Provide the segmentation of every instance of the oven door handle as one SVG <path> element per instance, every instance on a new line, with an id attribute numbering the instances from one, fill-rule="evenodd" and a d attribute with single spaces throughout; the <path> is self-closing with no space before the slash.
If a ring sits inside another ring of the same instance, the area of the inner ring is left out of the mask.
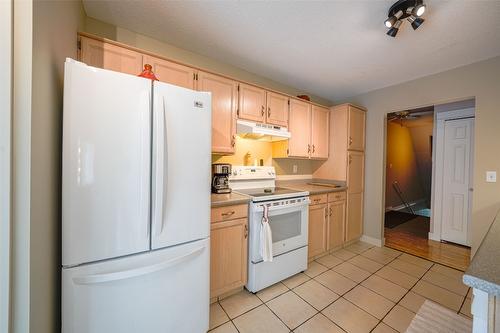
<path id="1" fill-rule="evenodd" d="M 269 208 L 269 212 L 286 209 L 291 208 L 295 208 L 295 210 L 301 210 L 305 206 L 307 207 L 310 203 L 310 201 L 308 197 L 306 200 L 302 201 L 299 203 L 289 204 L 285 206 L 277 205 L 279 206 L 273 206 L 272 203 Z M 256 206 L 253 210 L 255 212 L 263 212 L 264 208 L 261 206 L 264 204 L 259 203 L 255 203 L 255 207 Z"/>

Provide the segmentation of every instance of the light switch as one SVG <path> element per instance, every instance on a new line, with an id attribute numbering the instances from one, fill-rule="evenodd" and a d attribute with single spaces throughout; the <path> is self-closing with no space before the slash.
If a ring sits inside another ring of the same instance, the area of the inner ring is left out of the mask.
<path id="1" fill-rule="evenodd" d="M 496 171 L 487 171 L 486 174 L 486 182 L 496 182 Z"/>

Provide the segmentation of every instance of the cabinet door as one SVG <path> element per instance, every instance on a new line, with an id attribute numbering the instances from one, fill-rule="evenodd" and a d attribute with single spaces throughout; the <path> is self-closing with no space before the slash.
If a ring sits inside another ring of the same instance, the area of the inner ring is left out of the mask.
<path id="1" fill-rule="evenodd" d="M 348 154 L 347 179 L 348 193 L 358 193 L 363 192 L 364 188 L 364 153 L 360 152 L 353 151 L 349 151 Z"/>
<path id="2" fill-rule="evenodd" d="M 330 111 L 327 109 L 312 105 L 312 113 L 311 124 L 311 157 L 321 159 L 319 158 L 327 159 L 329 151 L 329 115 Z"/>
<path id="3" fill-rule="evenodd" d="M 310 153 L 311 121 L 311 105 L 308 103 L 300 101 L 294 99 L 290 99 L 289 126 L 289 130 L 291 133 L 291 137 L 289 140 L 289 156 L 296 157 L 303 157 L 308 158 Z"/>
<path id="4" fill-rule="evenodd" d="M 197 90 L 202 91 L 207 91 L 212 93 L 212 153 L 217 153 L 230 154 L 234 152 L 236 129 L 237 88 L 237 82 L 215 75 L 204 72 L 198 72 Z"/>
<path id="5" fill-rule="evenodd" d="M 143 65 L 142 58 L 144 57 L 140 53 L 121 47 L 111 44 L 84 37 L 81 37 L 81 45 L 80 60 L 88 65 L 133 75 L 137 75 L 142 72 Z"/>
<path id="6" fill-rule="evenodd" d="M 289 98 L 286 96 L 270 92 L 267 92 L 267 108 L 266 123 L 281 126 L 288 127 L 288 114 L 289 106 L 288 104 Z"/>
<path id="7" fill-rule="evenodd" d="M 190 67 L 181 65 L 176 63 L 161 59 L 146 55 L 144 55 L 143 64 L 150 64 L 153 68 L 152 70 L 160 82 L 168 83 L 190 89 L 194 89 L 194 83 L 195 69 Z"/>
<path id="8" fill-rule="evenodd" d="M 346 220 L 346 203 L 345 199 L 340 201 L 336 201 L 328 204 L 329 215 L 328 232 L 328 250 L 338 247 L 342 245 L 344 241 L 345 226 Z"/>
<path id="9" fill-rule="evenodd" d="M 359 109 L 349 105 L 348 118 L 348 149 L 352 150 L 365 151 L 365 119 L 366 115 L 365 111 Z"/>
<path id="10" fill-rule="evenodd" d="M 210 283 L 211 297 L 216 297 L 228 291 L 245 285 L 247 278 L 247 238 L 248 234 L 247 223 L 247 219 L 238 219 L 225 222 L 218 222 L 211 225 L 210 273 Z"/>
<path id="11" fill-rule="evenodd" d="M 308 257 L 310 258 L 321 254 L 327 251 L 327 243 L 326 234 L 327 228 L 328 208 L 327 204 L 322 204 L 318 205 L 313 205 L 309 207 L 309 221 L 308 234 Z"/>
<path id="12" fill-rule="evenodd" d="M 239 88 L 239 118 L 263 123 L 265 120 L 266 95 L 266 91 L 257 87 L 240 83 Z"/>
<path id="13" fill-rule="evenodd" d="M 348 193 L 347 198 L 347 212 L 346 235 L 346 240 L 347 242 L 355 239 L 361 237 L 363 229 L 363 193 Z"/>

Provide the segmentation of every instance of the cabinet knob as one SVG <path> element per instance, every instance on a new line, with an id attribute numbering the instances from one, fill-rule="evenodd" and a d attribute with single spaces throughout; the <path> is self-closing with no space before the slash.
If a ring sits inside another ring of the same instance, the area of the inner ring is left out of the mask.
<path id="1" fill-rule="evenodd" d="M 332 207 L 330 207 L 329 211 L 329 215 L 331 218 L 332 214 Z"/>
<path id="2" fill-rule="evenodd" d="M 231 145 L 234 149 L 235 145 L 235 135 L 233 135 L 231 141 Z"/>
<path id="3" fill-rule="evenodd" d="M 268 112 L 267 116 L 270 117 L 271 115 L 271 109 L 272 108 L 268 107 Z"/>
<path id="4" fill-rule="evenodd" d="M 220 214 L 224 217 L 230 216 L 236 213 L 235 212 L 235 211 L 229 211 L 231 212 L 227 212 Z"/>
<path id="5" fill-rule="evenodd" d="M 312 153 L 316 152 L 315 151 L 315 146 L 313 143 L 312 148 Z"/>
<path id="6" fill-rule="evenodd" d="M 352 137 L 349 136 L 349 146 L 352 145 L 353 141 Z"/>
<path id="7" fill-rule="evenodd" d="M 261 107 L 261 115 L 264 116 L 265 114 L 265 108 L 263 104 Z"/>
<path id="8" fill-rule="evenodd" d="M 245 226 L 245 230 L 244 234 L 245 240 L 248 236 L 248 227 L 246 223 Z"/>
<path id="9" fill-rule="evenodd" d="M 307 145 L 308 149 L 307 151 L 308 153 L 309 155 L 311 151 L 311 147 L 310 144 Z"/>

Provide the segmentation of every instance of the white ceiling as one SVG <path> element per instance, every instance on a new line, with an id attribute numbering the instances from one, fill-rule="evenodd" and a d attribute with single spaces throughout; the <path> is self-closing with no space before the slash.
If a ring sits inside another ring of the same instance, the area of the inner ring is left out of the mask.
<path id="1" fill-rule="evenodd" d="M 387 16 L 388 9 L 395 0 L 345 1 L 163 1 L 107 0 L 103 1 L 83 0 L 85 10 L 88 16 L 143 34 L 238 67 L 333 101 L 500 55 L 500 1 L 425 0 L 428 6 L 423 25 L 415 32 L 406 21 L 395 38 L 388 37 L 383 23 Z"/>

